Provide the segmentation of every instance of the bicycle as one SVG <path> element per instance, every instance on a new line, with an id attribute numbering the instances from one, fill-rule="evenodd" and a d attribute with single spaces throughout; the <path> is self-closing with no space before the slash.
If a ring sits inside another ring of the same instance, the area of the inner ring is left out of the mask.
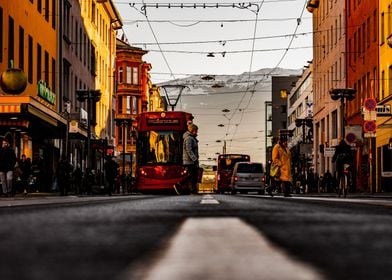
<path id="1" fill-rule="evenodd" d="M 343 197 L 346 197 L 347 195 L 349 185 L 350 181 L 350 169 L 349 171 L 350 165 L 348 164 L 343 164 L 343 171 L 340 177 L 339 183 L 338 196 L 340 197 L 342 194 L 343 191 Z"/>

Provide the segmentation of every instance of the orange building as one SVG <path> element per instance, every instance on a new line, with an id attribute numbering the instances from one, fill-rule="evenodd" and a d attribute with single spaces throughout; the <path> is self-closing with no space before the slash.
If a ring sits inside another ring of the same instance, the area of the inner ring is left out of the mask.
<path id="1" fill-rule="evenodd" d="M 4 76 L 8 69 L 14 67 L 23 71 L 27 78 L 27 84 L 25 90 L 16 96 L 9 93 L 3 81 L 0 93 L 0 135 L 11 132 L 14 137 L 13 145 L 19 159 L 23 153 L 34 160 L 38 158 L 44 159 L 44 169 L 46 173 L 43 178 L 50 178 L 55 167 L 55 162 L 59 149 L 58 139 L 62 137 L 66 124 L 66 119 L 57 113 L 57 105 L 56 86 L 58 77 L 56 77 L 57 53 L 57 33 L 56 8 L 57 1 L 31 1 L 27 0 L 13 1 L 7 1 L 1 0 L 0 5 L 0 73 Z M 42 183 L 47 187 L 50 183 Z"/>
<path id="2" fill-rule="evenodd" d="M 353 88 L 356 90 L 355 99 L 347 103 L 345 110 L 347 119 L 347 125 L 362 132 L 362 129 L 364 121 L 361 108 L 367 98 L 376 98 L 378 90 L 379 56 L 378 31 L 378 1 L 347 1 L 346 14 L 347 18 L 346 37 L 347 54 L 346 59 L 347 83 L 347 88 Z M 355 154 L 355 166 L 356 186 L 357 190 L 366 191 L 371 189 L 368 183 L 369 165 L 369 158 L 374 159 L 374 155 L 369 157 L 369 152 L 375 149 L 374 140 L 370 137 L 364 137 L 359 133 L 361 136 L 354 140 L 351 144 Z M 374 160 L 371 164 L 372 168 L 373 178 L 375 175 Z M 374 185 L 373 188 L 375 192 L 375 184 L 376 180 L 371 180 Z M 346 128 L 346 136 L 348 132 Z"/>

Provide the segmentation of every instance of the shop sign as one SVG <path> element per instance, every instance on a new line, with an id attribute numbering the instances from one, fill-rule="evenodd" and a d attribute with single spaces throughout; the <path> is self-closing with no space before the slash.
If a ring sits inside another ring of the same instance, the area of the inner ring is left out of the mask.
<path id="1" fill-rule="evenodd" d="M 38 95 L 39 96 L 51 104 L 54 105 L 56 101 L 56 94 L 50 90 L 47 86 L 45 81 L 41 80 L 38 83 L 37 87 Z"/>
<path id="2" fill-rule="evenodd" d="M 333 157 L 333 156 L 335 152 L 335 148 L 333 147 L 325 147 L 324 150 L 324 157 Z"/>
<path id="3" fill-rule="evenodd" d="M 78 126 L 78 122 L 75 120 L 71 120 L 69 124 L 69 133 L 78 133 L 79 129 Z"/>

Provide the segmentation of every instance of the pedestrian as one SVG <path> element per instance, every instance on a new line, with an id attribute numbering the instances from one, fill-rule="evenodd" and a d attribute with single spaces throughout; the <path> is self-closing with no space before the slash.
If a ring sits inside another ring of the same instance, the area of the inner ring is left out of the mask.
<path id="1" fill-rule="evenodd" d="M 272 159 L 273 163 L 279 166 L 280 170 L 280 175 L 278 179 L 285 197 L 291 196 L 290 191 L 292 179 L 291 170 L 291 154 L 287 144 L 287 135 L 280 135 L 278 143 L 273 147 L 272 154 Z"/>
<path id="2" fill-rule="evenodd" d="M 61 196 L 68 195 L 68 190 L 70 183 L 71 174 L 72 170 L 72 166 L 68 161 L 65 155 L 63 154 L 60 161 L 58 163 L 56 173 L 57 178 L 57 182 L 60 192 Z"/>
<path id="3" fill-rule="evenodd" d="M 73 180 L 75 188 L 75 190 L 76 194 L 80 194 L 82 193 L 82 189 L 83 173 L 79 163 L 77 165 L 74 171 L 73 172 Z"/>
<path id="4" fill-rule="evenodd" d="M 2 186 L 3 196 L 12 196 L 14 193 L 13 184 L 12 186 L 13 180 L 13 176 L 14 168 L 17 160 L 13 147 L 12 149 L 13 139 L 11 133 L 7 133 L 2 140 L 0 151 L 0 179 Z"/>
<path id="5" fill-rule="evenodd" d="M 198 126 L 192 122 L 188 122 L 188 129 L 183 135 L 183 165 L 186 167 L 190 174 L 191 188 L 191 193 L 197 194 L 197 188 L 199 169 L 199 162 L 198 141 L 197 137 L 198 133 Z"/>
<path id="6" fill-rule="evenodd" d="M 325 192 L 331 192 L 332 190 L 332 175 L 328 169 L 324 174 L 324 184 Z"/>
<path id="7" fill-rule="evenodd" d="M 31 159 L 26 157 L 26 155 L 24 154 L 22 154 L 21 158 L 18 164 L 21 171 L 21 177 L 23 190 L 24 194 L 27 194 L 28 188 L 28 184 L 31 173 L 31 165 L 32 167 Z"/>
<path id="8" fill-rule="evenodd" d="M 351 150 L 351 147 L 346 143 L 344 139 L 342 139 L 339 143 L 339 145 L 335 147 L 335 152 L 332 158 L 332 162 L 336 163 L 337 178 L 338 186 L 339 186 L 341 181 L 344 176 L 344 165 L 346 164 L 350 166 L 351 168 L 353 158 Z M 340 196 L 342 190 L 339 187 L 339 194 Z"/>
<path id="9" fill-rule="evenodd" d="M 111 196 L 113 191 L 115 180 L 117 176 L 117 172 L 118 164 L 113 160 L 114 159 L 110 156 L 109 155 L 104 165 L 105 171 L 105 177 L 107 184 L 107 193 L 110 197 Z"/>

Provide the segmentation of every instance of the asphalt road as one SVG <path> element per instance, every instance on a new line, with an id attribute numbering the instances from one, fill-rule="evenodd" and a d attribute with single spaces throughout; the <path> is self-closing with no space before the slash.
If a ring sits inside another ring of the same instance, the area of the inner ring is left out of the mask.
<path id="1" fill-rule="evenodd" d="M 0 279 L 117 279 L 320 279 L 392 279 L 392 232 L 391 199 L 344 199 L 297 197 L 289 198 L 252 195 L 222 195 L 154 196 L 133 195 L 124 197 L 85 199 L 72 197 L 53 200 L 28 205 L 0 204 L 0 248 Z"/>

